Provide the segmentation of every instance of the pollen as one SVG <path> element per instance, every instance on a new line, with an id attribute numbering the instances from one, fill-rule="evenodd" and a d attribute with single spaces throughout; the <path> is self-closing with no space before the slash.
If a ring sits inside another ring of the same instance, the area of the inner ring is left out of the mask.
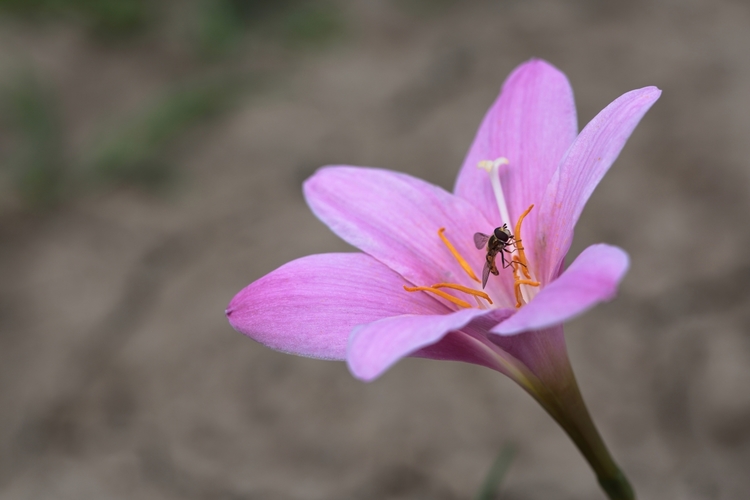
<path id="1" fill-rule="evenodd" d="M 516 301 L 515 308 L 520 308 L 526 301 L 523 294 L 522 285 L 537 287 L 541 284 L 532 279 L 521 238 L 521 230 L 522 222 L 534 207 L 533 203 L 529 208 L 524 211 L 519 218 L 515 226 L 514 242 L 515 252 L 512 259 L 512 263 L 514 279 L 514 290 Z"/>

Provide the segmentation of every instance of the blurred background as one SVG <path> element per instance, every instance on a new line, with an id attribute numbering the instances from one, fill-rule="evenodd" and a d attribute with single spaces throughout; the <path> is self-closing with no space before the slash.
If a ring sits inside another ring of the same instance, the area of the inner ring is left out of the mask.
<path id="1" fill-rule="evenodd" d="M 240 288 L 291 259 L 312 253 L 349 250 L 307 210 L 300 183 L 322 164 L 337 163 L 377 166 L 410 173 L 449 189 L 481 119 L 510 70 L 532 56 L 547 59 L 568 74 L 576 94 L 581 127 L 616 96 L 635 88 L 655 84 L 664 90 L 593 197 L 579 222 L 572 257 L 593 242 L 607 242 L 627 249 L 633 264 L 617 299 L 566 326 L 571 357 L 589 407 L 609 447 L 643 499 L 745 499 L 750 488 L 750 172 L 750 5 L 737 0 L 630 1 L 478 0 L 0 0 L 0 499 L 470 499 L 505 442 L 519 450 L 502 490 L 503 499 L 603 499 L 591 471 L 565 434 L 520 388 L 490 370 L 467 365 L 407 359 L 371 385 L 354 380 L 342 363 L 315 361 L 275 353 L 231 330 L 222 311 Z"/>

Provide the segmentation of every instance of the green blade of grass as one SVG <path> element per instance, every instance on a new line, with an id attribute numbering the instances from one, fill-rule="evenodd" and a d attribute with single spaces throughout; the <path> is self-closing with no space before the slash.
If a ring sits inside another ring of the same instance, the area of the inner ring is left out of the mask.
<path id="1" fill-rule="evenodd" d="M 502 483 L 514 458 L 516 452 L 515 447 L 511 444 L 505 444 L 501 450 L 487 474 L 481 488 L 473 500 L 494 500 L 498 493 Z"/>

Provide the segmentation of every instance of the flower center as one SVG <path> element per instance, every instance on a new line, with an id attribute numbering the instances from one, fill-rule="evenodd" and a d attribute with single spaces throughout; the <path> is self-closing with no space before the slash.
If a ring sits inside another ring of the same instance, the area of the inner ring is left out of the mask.
<path id="1" fill-rule="evenodd" d="M 516 302 L 515 307 L 519 308 L 530 301 L 540 285 L 534 278 L 521 239 L 521 229 L 523 221 L 535 205 L 531 204 L 519 217 L 514 227 L 515 231 L 514 235 L 507 234 L 510 238 L 507 242 L 499 251 L 510 253 L 509 267 L 513 267 L 514 291 Z M 492 301 L 487 293 L 466 286 L 453 283 L 438 283 L 431 286 L 403 286 L 407 292 L 415 292 L 420 291 L 432 293 L 452 303 L 464 308 L 472 308 L 469 302 L 448 293 L 442 289 L 452 289 L 474 297 L 478 307 L 483 309 L 487 307 L 481 299 L 492 305 Z M 497 203 L 502 222 L 506 224 L 510 221 L 510 217 L 500 181 L 499 167 L 510 164 L 507 159 L 502 157 L 492 161 L 481 161 L 478 166 L 487 170 Z M 439 228 L 438 236 L 467 275 L 474 281 L 481 284 L 468 262 L 461 255 L 445 235 L 445 228 Z M 494 254 L 487 254 L 489 259 Z"/>
<path id="2" fill-rule="evenodd" d="M 540 283 L 533 278 L 529 263 L 523 248 L 521 238 L 521 223 L 534 206 L 533 204 L 522 213 L 515 226 L 515 232 L 513 236 L 513 244 L 511 250 L 511 264 L 513 268 L 514 282 L 514 290 L 516 301 L 516 308 L 520 308 L 524 304 L 529 302 L 536 293 L 535 288 L 529 287 L 539 287 Z M 494 160 L 483 160 L 478 163 L 478 167 L 487 170 L 502 222 L 510 225 L 510 217 L 500 178 L 500 167 L 509 165 L 508 158 L 500 157 Z"/>
<path id="3" fill-rule="evenodd" d="M 464 308 L 471 308 L 472 306 L 469 302 L 448 293 L 442 289 L 452 289 L 474 297 L 479 308 L 485 309 L 486 305 L 480 301 L 480 298 L 492 305 L 492 301 L 487 293 L 463 285 L 452 283 L 438 283 L 431 286 L 417 286 L 411 287 L 404 285 L 404 290 L 408 292 L 415 292 L 420 291 L 432 293 L 457 305 Z M 515 307 L 519 308 L 526 303 L 522 293 L 522 286 L 538 287 L 540 283 L 532 279 L 520 237 L 514 237 L 513 243 L 514 251 L 510 265 L 513 270 L 516 303 Z M 470 266 L 444 234 L 445 228 L 438 229 L 438 235 L 442 241 L 462 268 L 473 281 L 481 283 Z M 534 206 L 532 204 L 519 218 L 515 227 L 516 235 L 520 236 L 522 221 Z"/>

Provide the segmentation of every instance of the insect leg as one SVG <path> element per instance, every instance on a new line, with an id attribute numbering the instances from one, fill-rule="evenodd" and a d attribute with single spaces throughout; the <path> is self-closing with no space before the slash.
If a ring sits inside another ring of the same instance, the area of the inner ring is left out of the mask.
<path id="1" fill-rule="evenodd" d="M 512 253 L 511 251 L 506 248 L 502 248 L 504 249 L 500 252 L 501 257 L 501 261 L 503 269 L 505 269 L 512 266 L 513 262 L 510 260 L 506 261 L 504 256 L 506 252 L 510 254 Z"/>

